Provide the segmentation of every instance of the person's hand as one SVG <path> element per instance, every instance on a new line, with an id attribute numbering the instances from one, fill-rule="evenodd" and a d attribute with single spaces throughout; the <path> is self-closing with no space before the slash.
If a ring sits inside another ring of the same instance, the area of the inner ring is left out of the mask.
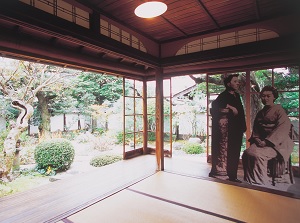
<path id="1" fill-rule="evenodd" d="M 238 115 L 238 112 L 236 108 L 228 104 L 227 104 L 226 108 L 227 108 L 231 109 L 233 113 L 235 116 Z"/>
<path id="2" fill-rule="evenodd" d="M 259 147 L 265 147 L 267 145 L 266 141 L 262 140 L 258 138 L 255 139 L 255 144 Z"/>

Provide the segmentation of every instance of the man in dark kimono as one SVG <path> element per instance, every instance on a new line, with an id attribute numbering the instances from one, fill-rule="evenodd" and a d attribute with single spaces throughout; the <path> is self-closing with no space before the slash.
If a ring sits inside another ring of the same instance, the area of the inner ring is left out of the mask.
<path id="1" fill-rule="evenodd" d="M 290 136 L 291 124 L 290 120 L 282 106 L 274 103 L 278 96 L 276 88 L 269 86 L 265 86 L 261 91 L 260 95 L 264 108 L 257 113 L 254 123 L 251 138 L 249 139 L 250 147 L 244 151 L 242 158 L 244 171 L 244 180 L 251 184 L 270 186 L 271 183 L 267 174 L 267 165 L 269 160 L 279 156 L 286 162 L 289 158 L 292 152 L 294 144 Z"/>
<path id="2" fill-rule="evenodd" d="M 209 175 L 211 177 L 218 176 L 218 165 L 220 165 L 220 145 L 223 143 L 227 151 L 223 155 L 226 161 L 224 167 L 225 165 L 225 175 L 227 174 L 230 181 L 237 182 L 241 182 L 237 177 L 237 173 L 240 156 L 243 134 L 246 130 L 246 125 L 244 109 L 241 100 L 239 93 L 235 92 L 239 89 L 239 83 L 238 74 L 228 75 L 224 80 L 224 83 L 226 90 L 222 92 L 212 104 L 212 108 L 211 111 L 213 123 L 212 130 L 212 167 L 211 171 Z M 226 134 L 219 132 L 222 125 L 226 127 Z M 221 115 L 224 119 L 224 115 L 227 117 L 220 123 Z"/>

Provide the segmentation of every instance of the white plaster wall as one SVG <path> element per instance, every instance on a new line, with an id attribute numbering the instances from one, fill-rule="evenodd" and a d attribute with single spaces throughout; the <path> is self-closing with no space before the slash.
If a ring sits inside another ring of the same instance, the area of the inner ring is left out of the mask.
<path id="1" fill-rule="evenodd" d="M 50 118 L 50 126 L 51 132 L 59 131 L 57 130 L 63 131 L 63 115 L 56 115 L 58 116 L 54 116 Z"/>
<path id="2" fill-rule="evenodd" d="M 192 125 L 190 119 L 191 118 L 187 115 L 181 115 L 179 118 L 179 134 L 192 134 Z M 207 118 L 205 113 L 197 115 L 197 130 L 198 134 L 202 131 L 206 132 L 206 118 Z"/>

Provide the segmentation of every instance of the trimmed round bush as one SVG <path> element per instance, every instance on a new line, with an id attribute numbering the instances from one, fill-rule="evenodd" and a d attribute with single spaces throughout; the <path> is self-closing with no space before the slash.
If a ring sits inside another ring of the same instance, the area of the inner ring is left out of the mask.
<path id="1" fill-rule="evenodd" d="M 91 165 L 95 167 L 99 167 L 111 164 L 116 162 L 122 160 L 122 157 L 119 155 L 100 155 L 102 156 L 97 156 L 91 159 L 90 164 Z"/>
<path id="2" fill-rule="evenodd" d="M 184 145 L 182 150 L 186 152 L 188 154 L 200 154 L 204 152 L 204 150 L 202 146 L 200 145 L 202 144 L 197 143 L 189 142 Z"/>
<path id="3" fill-rule="evenodd" d="M 70 141 L 66 139 L 58 138 L 59 139 L 54 139 L 46 141 L 43 142 L 37 145 L 34 152 L 34 157 L 37 164 L 37 168 L 40 169 L 44 170 L 48 172 L 53 170 L 56 171 L 63 171 L 69 169 L 74 159 L 75 151 L 73 146 Z"/>

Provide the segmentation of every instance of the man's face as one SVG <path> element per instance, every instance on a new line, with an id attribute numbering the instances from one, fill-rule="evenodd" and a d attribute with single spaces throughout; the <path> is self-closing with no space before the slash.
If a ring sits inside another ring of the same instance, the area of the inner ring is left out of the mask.
<path id="1" fill-rule="evenodd" d="M 229 83 L 228 82 L 228 86 L 232 88 L 234 91 L 238 90 L 240 83 L 238 77 L 233 77 Z"/>
<path id="2" fill-rule="evenodd" d="M 275 98 L 272 91 L 264 91 L 263 93 L 262 91 L 261 97 L 262 103 L 265 105 L 270 105 L 274 104 Z"/>

